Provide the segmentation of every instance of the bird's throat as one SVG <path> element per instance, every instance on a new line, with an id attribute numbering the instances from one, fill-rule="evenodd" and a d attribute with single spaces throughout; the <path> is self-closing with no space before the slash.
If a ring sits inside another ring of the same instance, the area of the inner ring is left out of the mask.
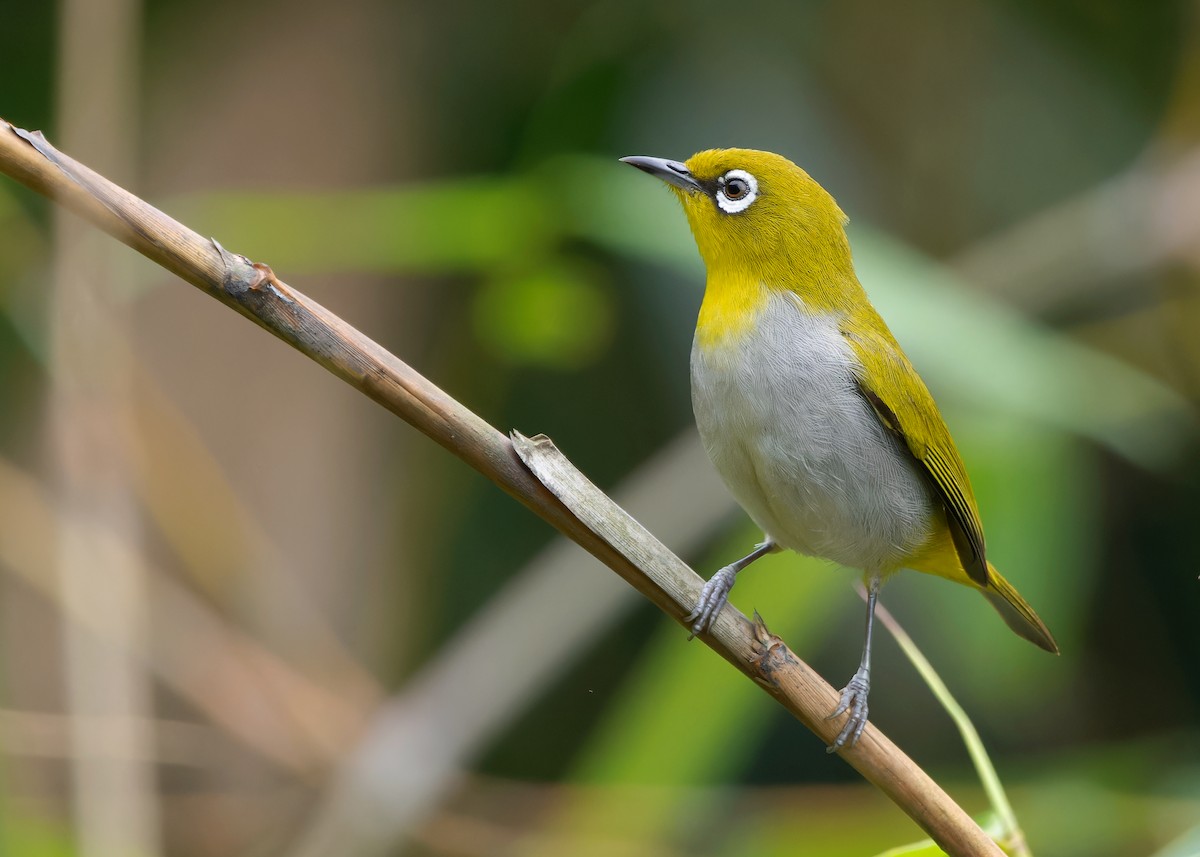
<path id="1" fill-rule="evenodd" d="M 698 346 L 707 350 L 735 343 L 753 327 L 760 312 L 768 299 L 769 290 L 758 277 L 730 271 L 710 270 L 697 323 L 696 342 Z"/>

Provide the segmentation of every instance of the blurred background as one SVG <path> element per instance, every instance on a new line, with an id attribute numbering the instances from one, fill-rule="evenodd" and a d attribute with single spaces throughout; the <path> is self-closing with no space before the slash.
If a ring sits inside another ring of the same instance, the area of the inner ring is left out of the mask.
<path id="1" fill-rule="evenodd" d="M 503 430 L 544 433 L 706 577 L 759 538 L 713 476 L 693 434 L 686 363 L 704 276 L 682 216 L 665 188 L 615 160 L 631 153 L 683 158 L 704 147 L 775 149 L 806 167 L 848 211 L 859 275 L 941 403 L 976 484 L 993 559 L 1053 628 L 1064 654 L 1053 659 L 1013 636 L 978 596 L 928 577 L 901 574 L 882 596 L 965 706 L 991 752 L 1035 854 L 1069 857 L 1200 854 L 1200 605 L 1197 554 L 1200 458 L 1200 6 L 1183 2 L 979 0 L 687 3 L 94 0 L 0 1 L 0 112 L 233 250 L 267 263 Z M 434 444 L 272 337 L 11 181 L 0 184 L 0 852 L 23 855 L 866 855 L 921 838 L 916 827 L 769 699 L 589 557 Z M 857 666 L 863 616 L 853 573 L 791 556 L 766 559 L 733 594 L 838 687 Z M 876 644 L 872 719 L 976 816 L 988 807 L 954 727 L 888 636 Z"/>

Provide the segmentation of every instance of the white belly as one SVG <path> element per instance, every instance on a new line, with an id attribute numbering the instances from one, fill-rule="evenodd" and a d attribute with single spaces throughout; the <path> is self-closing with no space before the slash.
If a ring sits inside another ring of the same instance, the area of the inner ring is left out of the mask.
<path id="1" fill-rule="evenodd" d="M 692 398 L 699 431 L 710 458 L 737 500 L 768 536 L 783 547 L 863 570 L 893 571 L 928 535 L 932 508 L 931 491 L 901 441 L 885 429 L 857 388 L 852 372 L 855 358 L 834 317 L 808 314 L 793 295 L 780 294 L 770 297 L 751 333 L 709 348 L 692 347 Z"/>

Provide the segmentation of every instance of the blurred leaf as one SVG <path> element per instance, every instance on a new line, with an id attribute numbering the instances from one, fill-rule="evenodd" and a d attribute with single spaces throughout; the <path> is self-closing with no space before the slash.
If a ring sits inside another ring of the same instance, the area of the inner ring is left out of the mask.
<path id="1" fill-rule="evenodd" d="M 27 811 L 19 811 L 11 804 L 11 798 L 4 810 L 3 819 L 0 823 L 0 854 L 24 857 L 70 857 L 77 852 L 67 830 L 47 820 L 41 820 Z"/>
<path id="2" fill-rule="evenodd" d="M 524 179 L 450 179 L 440 183 L 399 188 L 317 192 L 226 192 L 196 195 L 172 205 L 190 226 L 214 235 L 232 250 L 288 270 L 315 273 L 345 271 L 438 273 L 489 270 L 515 265 L 525 266 L 546 255 L 557 232 L 552 208 L 534 184 Z"/>
<path id="3" fill-rule="evenodd" d="M 474 325 L 480 340 L 501 356 L 513 363 L 539 365 L 562 369 L 577 369 L 597 359 L 611 339 L 614 314 L 610 296 L 600 284 L 598 272 L 578 264 L 559 261 L 515 275 L 500 275 L 486 282 L 476 296 L 473 311 Z"/>
<path id="4" fill-rule="evenodd" d="M 878 857 L 945 857 L 945 853 L 931 840 L 927 839 L 919 842 L 893 848 L 879 854 Z"/>

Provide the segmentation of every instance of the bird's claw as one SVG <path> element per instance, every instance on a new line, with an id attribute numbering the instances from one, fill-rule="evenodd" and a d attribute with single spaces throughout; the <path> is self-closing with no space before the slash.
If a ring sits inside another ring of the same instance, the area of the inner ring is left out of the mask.
<path id="1" fill-rule="evenodd" d="M 870 682 L 868 669 L 859 669 L 841 692 L 838 706 L 826 719 L 831 720 L 849 711 L 847 719 L 840 732 L 831 745 L 826 749 L 831 754 L 845 747 L 854 747 L 868 722 L 868 699 Z"/>
<path id="2" fill-rule="evenodd" d="M 735 582 L 737 570 L 729 565 L 719 570 L 705 583 L 694 610 L 685 617 L 685 621 L 691 622 L 689 640 L 709 630 L 719 614 L 728 601 L 729 594 Z"/>

